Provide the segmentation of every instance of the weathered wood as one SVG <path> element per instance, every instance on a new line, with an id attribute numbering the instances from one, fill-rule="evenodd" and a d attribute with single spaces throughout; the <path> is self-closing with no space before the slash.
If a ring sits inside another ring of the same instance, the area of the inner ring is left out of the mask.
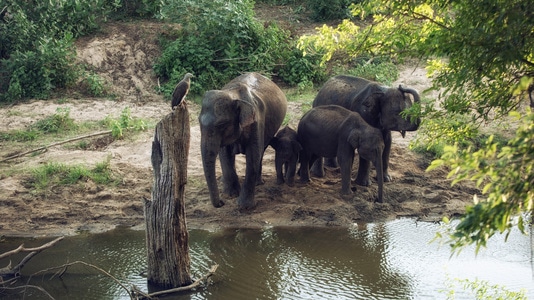
<path id="1" fill-rule="evenodd" d="M 145 200 L 145 210 L 148 265 L 147 279 L 150 283 L 158 286 L 174 288 L 191 284 L 189 248 L 184 206 L 185 186 L 187 179 L 187 167 L 190 138 L 189 114 L 186 106 L 182 105 L 162 119 L 156 126 L 152 150 L 151 160 L 154 172 L 154 180 L 152 192 L 152 200 Z"/>
<path id="2" fill-rule="evenodd" d="M 33 248 L 25 248 L 24 245 L 21 245 L 17 248 L 13 250 L 0 254 L 0 259 L 5 258 L 18 253 L 23 252 L 31 252 L 23 258 L 15 267 L 12 267 L 10 261 L 9 265 L 3 268 L 0 268 L 0 279 L 8 277 L 17 277 L 20 275 L 20 271 L 29 260 L 42 251 L 53 246 L 58 242 L 62 240 L 65 237 L 59 237 L 41 246 Z"/>

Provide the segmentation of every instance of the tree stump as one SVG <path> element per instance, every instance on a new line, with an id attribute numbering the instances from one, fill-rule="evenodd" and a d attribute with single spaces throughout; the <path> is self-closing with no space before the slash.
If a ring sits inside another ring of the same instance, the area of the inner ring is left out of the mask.
<path id="1" fill-rule="evenodd" d="M 145 211 L 148 266 L 147 279 L 150 284 L 168 288 L 173 288 L 191 284 L 189 248 L 184 206 L 185 186 L 187 179 L 187 167 L 190 136 L 189 114 L 186 105 L 180 105 L 174 111 L 163 118 L 156 126 L 152 150 L 151 160 L 154 172 L 154 180 L 152 194 L 152 200 L 145 200 Z"/>

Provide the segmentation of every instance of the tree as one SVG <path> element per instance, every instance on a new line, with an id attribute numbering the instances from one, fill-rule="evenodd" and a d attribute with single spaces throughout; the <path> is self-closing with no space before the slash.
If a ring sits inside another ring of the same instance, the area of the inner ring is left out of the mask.
<path id="1" fill-rule="evenodd" d="M 323 62 L 327 62 L 335 52 L 342 51 L 351 56 L 388 56 L 400 60 L 414 57 L 426 62 L 429 75 L 433 77 L 433 88 L 442 91 L 440 99 L 430 99 L 421 111 L 414 109 L 406 115 L 419 114 L 423 116 L 422 132 L 428 137 L 415 140 L 429 149 L 438 144 L 456 145 L 443 148 L 441 159 L 432 162 L 430 169 L 440 166 L 449 166 L 452 170 L 448 176 L 454 178 L 453 184 L 461 180 L 474 180 L 482 189 L 483 198 L 475 198 L 475 203 L 466 209 L 466 213 L 451 234 L 451 244 L 455 250 L 467 244 L 475 244 L 478 248 L 485 245 L 488 238 L 497 232 L 505 232 L 516 226 L 524 232 L 524 213 L 533 213 L 534 119 L 532 111 L 520 108 L 528 94 L 534 90 L 534 12 L 529 8 L 531 3 L 527 0 L 426 0 L 368 0 L 352 7 L 353 15 L 367 21 L 367 26 L 361 27 L 346 19 L 337 27 L 322 26 L 317 35 L 302 37 L 299 44 L 306 53 L 324 52 Z M 481 124 L 505 120 L 511 112 L 521 123 L 512 139 L 505 144 L 496 142 L 491 135 L 486 143 L 477 146 L 475 142 L 479 141 Z"/>

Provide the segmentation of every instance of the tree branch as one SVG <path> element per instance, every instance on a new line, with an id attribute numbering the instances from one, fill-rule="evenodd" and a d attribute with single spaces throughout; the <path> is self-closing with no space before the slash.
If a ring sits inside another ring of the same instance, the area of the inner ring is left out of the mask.
<path id="1" fill-rule="evenodd" d="M 58 142 L 45 146 L 40 147 L 32 150 L 21 153 L 5 158 L 1 160 L 0 161 L 1 162 L 7 161 L 15 158 L 39 151 L 45 150 L 51 147 L 56 146 L 86 138 L 102 135 L 108 134 L 112 134 L 112 130 L 106 130 L 108 131 L 104 131 L 90 134 L 73 138 L 66 140 Z"/>

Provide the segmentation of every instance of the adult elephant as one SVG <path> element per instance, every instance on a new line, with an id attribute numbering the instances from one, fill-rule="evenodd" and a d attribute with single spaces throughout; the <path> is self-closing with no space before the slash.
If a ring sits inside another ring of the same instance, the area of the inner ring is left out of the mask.
<path id="1" fill-rule="evenodd" d="M 351 172 L 356 148 L 361 161 L 373 162 L 376 168 L 378 185 L 378 202 L 383 202 L 383 175 L 382 156 L 384 144 L 380 130 L 367 124 L 359 114 L 337 105 L 327 105 L 313 108 L 302 117 L 298 125 L 297 137 L 302 147 L 300 155 L 300 176 L 302 182 L 309 182 L 309 167 L 317 159 L 323 157 L 330 158 L 337 157 L 341 169 L 342 187 L 341 191 L 344 195 L 353 193 L 350 188 Z M 360 164 L 357 177 L 369 179 L 369 168 L 365 169 Z"/>
<path id="2" fill-rule="evenodd" d="M 392 88 L 358 77 L 342 75 L 338 75 L 330 79 L 323 85 L 313 102 L 313 107 L 332 104 L 339 105 L 353 111 L 358 112 L 365 121 L 370 125 L 379 129 L 382 133 L 385 147 L 383 153 L 383 167 L 384 181 L 391 181 L 391 177 L 388 172 L 389 166 L 389 158 L 392 142 L 391 131 L 399 131 L 404 138 L 406 131 L 414 131 L 418 129 L 420 122 L 419 118 L 412 121 L 401 116 L 401 112 L 416 103 L 420 103 L 420 97 L 416 90 L 400 86 L 397 88 Z M 313 169 L 314 174 L 318 176 L 324 176 L 324 172 L 322 160 L 318 160 Z M 360 159 L 360 164 L 359 168 L 364 168 L 362 173 L 368 173 L 369 165 L 369 161 Z M 356 183 L 365 186 L 369 185 L 368 179 L 357 177 Z M 413 103 L 409 96 L 409 95 L 413 96 Z"/>
<path id="3" fill-rule="evenodd" d="M 261 175 L 262 160 L 264 152 L 270 141 L 282 124 L 287 108 L 287 101 L 284 94 L 277 85 L 267 78 L 257 73 L 247 73 L 233 79 L 220 90 L 211 90 L 206 92 L 203 98 L 199 120 L 201 132 L 201 152 L 204 171 L 213 207 L 221 207 L 225 203 L 220 199 L 215 172 L 216 157 L 219 155 L 222 172 L 223 193 L 233 197 L 238 196 L 238 203 L 239 209 L 249 209 L 255 207 L 254 194 L 256 184 L 262 182 Z M 241 153 L 246 155 L 246 172 L 243 186 L 240 185 L 235 166 L 235 155 Z"/>

